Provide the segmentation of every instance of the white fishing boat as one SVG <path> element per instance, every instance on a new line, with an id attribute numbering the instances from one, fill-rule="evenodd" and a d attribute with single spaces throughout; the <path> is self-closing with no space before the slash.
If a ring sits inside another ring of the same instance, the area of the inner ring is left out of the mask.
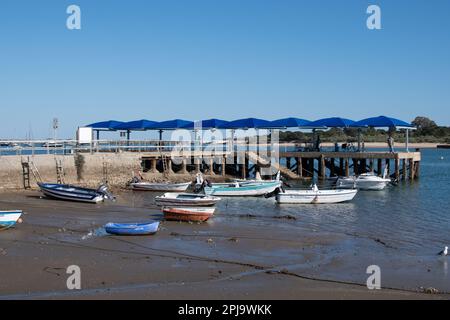
<path id="1" fill-rule="evenodd" d="M 186 191 L 191 184 L 191 182 L 183 183 L 162 183 L 140 182 L 134 182 L 129 185 L 131 186 L 133 190 L 140 191 L 149 191 L 172 192 L 182 192 Z"/>
<path id="2" fill-rule="evenodd" d="M 217 185 L 205 186 L 204 189 L 205 194 L 209 195 L 220 196 L 261 196 L 272 192 L 277 188 L 281 187 L 281 181 L 273 181 L 271 182 L 263 183 L 259 182 L 249 183 L 244 183 L 236 182 L 224 185 L 223 184 Z"/>
<path id="3" fill-rule="evenodd" d="M 7 211 L 0 210 L 0 230 L 4 230 L 13 227 L 16 223 L 21 221 L 21 215 L 24 213 L 20 210 L 17 210 Z"/>
<path id="4" fill-rule="evenodd" d="M 319 190 L 315 184 L 311 189 L 307 190 L 287 190 L 283 191 L 279 189 L 277 189 L 281 191 L 275 194 L 276 199 L 277 203 L 282 204 L 326 204 L 347 202 L 352 200 L 357 194 L 357 190 L 355 189 L 350 190 L 342 189 L 337 189 Z"/>
<path id="5" fill-rule="evenodd" d="M 181 193 L 165 193 L 164 195 L 155 197 L 155 201 L 156 205 L 161 206 L 187 206 L 191 207 L 200 206 L 214 206 L 217 202 L 221 200 L 221 198 L 207 195 L 203 194 Z"/>
<path id="6" fill-rule="evenodd" d="M 362 190 L 372 190 L 377 191 L 385 189 L 388 184 L 391 183 L 391 179 L 385 177 L 386 173 L 383 177 L 379 177 L 373 173 L 367 173 L 357 176 L 341 177 L 337 180 L 336 185 L 338 188 L 345 189 L 349 189 L 356 188 Z"/>

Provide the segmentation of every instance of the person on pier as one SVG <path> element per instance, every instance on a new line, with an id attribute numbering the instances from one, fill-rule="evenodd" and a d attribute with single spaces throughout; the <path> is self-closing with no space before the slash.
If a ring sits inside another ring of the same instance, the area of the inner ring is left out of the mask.
<path id="1" fill-rule="evenodd" d="M 394 137 L 393 139 L 391 132 L 388 137 L 387 142 L 390 152 L 392 153 L 396 152 L 394 150 Z"/>

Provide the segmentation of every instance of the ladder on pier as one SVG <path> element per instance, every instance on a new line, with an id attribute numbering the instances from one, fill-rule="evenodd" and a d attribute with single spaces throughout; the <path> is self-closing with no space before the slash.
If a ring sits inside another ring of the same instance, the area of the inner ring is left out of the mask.
<path id="1" fill-rule="evenodd" d="M 159 147 L 159 151 L 161 159 L 163 170 L 164 177 L 165 176 L 167 176 L 169 174 L 168 169 L 168 159 L 167 155 L 163 152 L 163 149 L 160 144 Z"/>
<path id="2" fill-rule="evenodd" d="M 107 185 L 109 181 L 108 176 L 109 176 L 108 171 L 108 163 L 104 161 L 102 166 L 103 170 L 103 182 L 106 186 Z"/>
<path id="3" fill-rule="evenodd" d="M 31 189 L 31 176 L 32 174 L 36 182 L 41 183 L 42 183 L 42 179 L 40 174 L 38 170 L 33 161 L 31 161 L 29 157 L 25 160 L 22 157 L 21 161 L 23 173 L 23 182 L 24 188 L 25 190 L 30 189 Z"/>
<path id="4" fill-rule="evenodd" d="M 55 157 L 56 167 L 57 182 L 58 184 L 62 184 L 66 183 L 64 181 L 65 172 L 64 171 L 63 161 L 60 159 L 56 159 Z"/>

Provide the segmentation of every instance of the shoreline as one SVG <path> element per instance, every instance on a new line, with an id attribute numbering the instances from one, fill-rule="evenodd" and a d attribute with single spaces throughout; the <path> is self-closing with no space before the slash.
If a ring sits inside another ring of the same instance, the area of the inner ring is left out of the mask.
<path id="1" fill-rule="evenodd" d="M 342 234 L 318 234 L 306 230 L 300 233 L 290 227 L 289 219 L 253 216 L 235 216 L 229 213 L 225 202 L 213 219 L 203 224 L 194 224 L 163 221 L 159 232 L 155 236 L 139 237 L 119 237 L 106 235 L 100 227 L 111 220 L 120 222 L 149 219 L 161 219 L 160 211 L 152 202 L 153 193 L 120 192 L 118 202 L 95 205 L 50 200 L 33 191 L 19 193 L 0 194 L 0 205 L 7 208 L 20 207 L 25 210 L 24 222 L 15 228 L 0 233 L 0 240 L 2 251 L 2 271 L 12 275 L 0 283 L 0 299 L 233 299 L 450 299 L 449 294 L 423 294 L 417 289 L 401 290 L 367 290 L 362 280 L 359 285 L 348 283 L 321 272 L 317 276 L 307 271 L 315 269 L 315 261 L 321 261 L 322 252 L 342 241 Z M 82 290 L 73 292 L 66 289 L 66 266 L 79 265 L 82 270 Z M 274 224 L 269 234 L 261 228 L 268 223 Z"/>
<path id="2" fill-rule="evenodd" d="M 435 148 L 439 145 L 446 144 L 444 143 L 409 143 L 409 148 L 412 149 L 430 149 Z M 369 148 L 375 148 L 377 149 L 382 148 L 386 148 L 387 150 L 388 147 L 386 142 L 365 142 L 364 144 L 366 149 Z M 285 142 L 281 143 L 280 142 L 280 146 L 290 147 L 294 147 L 302 144 L 292 142 L 288 142 L 284 143 Z M 405 147 L 405 143 L 396 142 L 395 144 L 395 148 L 398 149 L 404 149 Z M 322 142 L 321 145 L 323 147 L 334 147 L 335 144 L 331 142 Z M 339 142 L 338 141 L 339 145 L 341 145 L 346 142 Z M 356 144 L 355 142 L 354 145 Z"/>

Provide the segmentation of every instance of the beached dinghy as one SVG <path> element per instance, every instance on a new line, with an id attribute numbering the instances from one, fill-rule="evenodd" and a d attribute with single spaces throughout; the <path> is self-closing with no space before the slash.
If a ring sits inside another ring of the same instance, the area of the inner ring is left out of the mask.
<path id="1" fill-rule="evenodd" d="M 104 226 L 107 233 L 115 235 L 148 235 L 155 234 L 158 230 L 159 225 L 159 221 L 154 221 L 147 223 L 109 223 Z"/>
<path id="2" fill-rule="evenodd" d="M 206 207 L 163 207 L 162 210 L 164 214 L 164 218 L 167 220 L 182 221 L 186 221 L 203 222 L 207 220 L 212 217 L 215 211 L 215 208 Z"/>
<path id="3" fill-rule="evenodd" d="M 191 207 L 200 206 L 214 206 L 217 202 L 221 200 L 220 198 L 203 194 L 179 193 L 166 193 L 161 196 L 155 197 L 155 203 L 160 206 L 187 206 Z"/>
<path id="4" fill-rule="evenodd" d="M 385 189 L 387 185 L 391 183 L 391 179 L 383 177 L 379 177 L 372 173 L 365 173 L 367 174 L 362 174 L 358 176 L 341 177 L 337 180 L 336 184 L 337 188 L 348 189 L 356 188 L 362 190 L 372 190 L 377 191 Z"/>
<path id="5" fill-rule="evenodd" d="M 351 190 L 339 189 L 319 190 L 315 184 L 310 190 L 285 190 L 283 191 L 279 189 L 275 190 L 275 195 L 277 203 L 282 204 L 323 204 L 338 203 L 350 201 L 354 198 L 357 193 L 356 189 Z"/>
<path id="6" fill-rule="evenodd" d="M 273 181 L 271 182 L 263 183 L 259 182 L 249 183 L 244 183 L 236 182 L 224 185 L 223 184 L 217 185 L 205 186 L 204 188 L 205 194 L 209 195 L 222 196 L 261 196 L 273 192 L 277 188 L 281 186 L 281 181 Z"/>
<path id="7" fill-rule="evenodd" d="M 23 213 L 21 210 L 4 211 L 0 210 L 0 230 L 4 230 L 12 227 L 18 222 L 20 222 L 20 218 Z"/>
<path id="8" fill-rule="evenodd" d="M 63 200 L 83 202 L 90 203 L 97 203 L 108 199 L 113 200 L 114 198 L 110 193 L 105 185 L 100 186 L 97 190 L 93 189 L 83 188 L 70 185 L 59 184 L 39 183 L 39 187 L 44 195 L 51 198 Z"/>
<path id="9" fill-rule="evenodd" d="M 185 183 L 161 183 L 141 182 L 134 182 L 130 184 L 133 190 L 140 191 L 150 191 L 171 192 L 183 192 L 187 190 L 187 189 L 191 184 L 191 182 Z"/>

